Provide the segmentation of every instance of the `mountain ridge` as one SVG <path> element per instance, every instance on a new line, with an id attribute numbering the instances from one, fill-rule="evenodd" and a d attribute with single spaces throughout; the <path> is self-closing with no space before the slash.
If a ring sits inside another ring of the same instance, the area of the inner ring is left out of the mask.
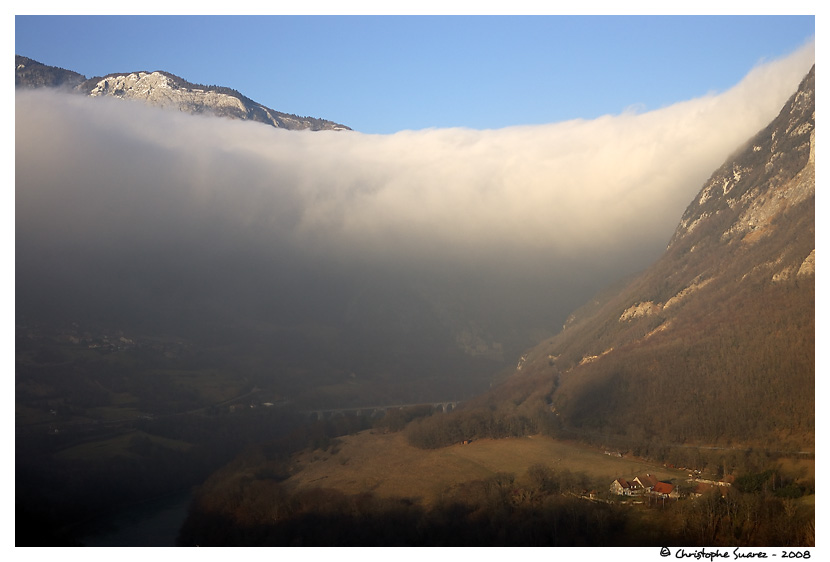
<path id="1" fill-rule="evenodd" d="M 195 84 L 166 71 L 139 71 L 124 73 L 111 73 L 101 77 L 87 78 L 76 72 L 56 67 L 49 66 L 24 56 L 16 55 L 15 88 L 31 88 L 50 87 L 63 89 L 92 97 L 105 96 L 139 100 L 149 105 L 172 108 L 191 114 L 210 114 L 222 117 L 259 122 L 287 130 L 352 130 L 347 126 L 328 120 L 279 112 L 248 98 L 236 90 L 226 87 Z"/>

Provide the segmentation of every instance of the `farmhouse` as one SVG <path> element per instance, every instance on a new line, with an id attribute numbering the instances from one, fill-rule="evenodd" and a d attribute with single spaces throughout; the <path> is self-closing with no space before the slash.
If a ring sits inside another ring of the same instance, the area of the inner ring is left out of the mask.
<path id="1" fill-rule="evenodd" d="M 632 481 L 628 481 L 623 478 L 619 478 L 613 481 L 610 488 L 611 492 L 617 495 L 624 495 L 628 496 L 648 494 L 664 498 L 679 498 L 679 492 L 673 484 L 659 481 L 654 475 L 648 474 L 635 477 Z"/>
<path id="2" fill-rule="evenodd" d="M 611 493 L 618 495 L 631 495 L 631 484 L 627 482 L 624 478 L 618 478 L 611 483 L 610 489 Z"/>
<path id="3" fill-rule="evenodd" d="M 643 487 L 635 481 L 628 481 L 623 478 L 620 478 L 612 482 L 610 489 L 611 492 L 617 495 L 633 496 L 642 494 L 644 491 Z"/>
<path id="4" fill-rule="evenodd" d="M 638 476 L 633 480 L 647 492 L 651 492 L 655 485 L 659 483 L 656 477 L 650 474 L 647 474 L 643 476 Z"/>

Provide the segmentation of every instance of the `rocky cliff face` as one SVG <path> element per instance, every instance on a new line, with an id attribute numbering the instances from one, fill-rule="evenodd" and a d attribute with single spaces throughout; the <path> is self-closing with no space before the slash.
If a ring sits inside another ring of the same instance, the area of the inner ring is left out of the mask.
<path id="1" fill-rule="evenodd" d="M 662 259 L 620 289 L 605 292 L 571 315 L 562 332 L 528 352 L 523 368 L 514 377 L 540 376 L 541 384 L 553 384 L 547 398 L 564 425 L 577 432 L 593 431 L 619 435 L 622 440 L 637 426 L 637 439 L 653 438 L 662 442 L 708 441 L 775 442 L 777 447 L 809 447 L 813 433 L 815 332 L 815 81 L 813 68 L 776 119 L 717 169 L 685 211 Z"/>
<path id="2" fill-rule="evenodd" d="M 190 114 L 210 114 L 222 117 L 260 122 L 279 128 L 293 130 L 350 130 L 349 127 L 327 120 L 278 112 L 256 102 L 229 88 L 192 84 L 181 78 L 163 71 L 116 74 L 88 79 L 77 73 L 45 65 L 18 55 L 16 59 L 16 87 L 60 87 L 93 97 L 107 96 L 139 101 L 154 106 L 176 109 Z"/>
<path id="3" fill-rule="evenodd" d="M 815 130 L 815 78 L 813 69 L 803 81 L 799 90 L 789 101 L 776 120 L 750 141 L 749 145 L 715 172 L 685 212 L 668 248 L 696 239 L 693 234 L 696 229 L 707 231 L 707 227 L 721 230 L 719 241 L 728 243 L 753 244 L 774 232 L 774 221 L 788 209 L 815 195 L 814 156 Z"/>

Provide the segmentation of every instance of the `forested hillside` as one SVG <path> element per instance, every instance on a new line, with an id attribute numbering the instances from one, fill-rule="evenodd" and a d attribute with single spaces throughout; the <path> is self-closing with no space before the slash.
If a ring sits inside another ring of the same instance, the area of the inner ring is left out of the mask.
<path id="1" fill-rule="evenodd" d="M 516 377 L 538 376 L 554 389 L 548 396 L 551 411 L 561 426 L 592 439 L 668 443 L 748 444 L 775 450 L 813 450 L 815 393 L 815 249 L 814 68 L 776 119 L 718 169 L 689 206 L 663 258 L 620 290 L 601 295 L 570 317 L 561 333 L 530 351 Z"/>

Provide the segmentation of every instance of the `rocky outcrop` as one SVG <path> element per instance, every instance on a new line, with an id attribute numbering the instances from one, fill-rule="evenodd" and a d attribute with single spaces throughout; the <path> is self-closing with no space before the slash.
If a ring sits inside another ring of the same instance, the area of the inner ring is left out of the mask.
<path id="1" fill-rule="evenodd" d="M 655 315 L 663 308 L 660 305 L 650 301 L 639 303 L 626 309 L 620 317 L 618 321 L 622 322 L 629 321 L 638 318 Z"/>
<path id="2" fill-rule="evenodd" d="M 812 251 L 802 263 L 797 273 L 797 277 L 802 277 L 811 276 L 815 274 L 815 248 Z"/>
<path id="3" fill-rule="evenodd" d="M 199 113 L 210 107 L 217 113 L 225 112 L 231 115 L 247 112 L 245 106 L 239 98 L 214 91 L 207 91 L 198 88 L 190 89 L 182 88 L 168 76 L 159 72 L 141 72 L 125 75 L 115 75 L 99 80 L 87 94 L 92 97 L 108 96 L 126 99 L 136 99 L 160 107 L 176 107 L 181 110 L 192 113 Z"/>
<path id="4" fill-rule="evenodd" d="M 710 283 L 712 279 L 703 279 L 697 278 L 689 285 L 670 298 L 664 303 L 656 303 L 653 301 L 640 302 L 626 309 L 620 317 L 618 322 L 629 322 L 636 319 L 654 316 L 668 310 L 693 293 L 701 289 Z M 666 329 L 669 325 L 663 325 L 662 330 Z"/>
<path id="5" fill-rule="evenodd" d="M 676 295 L 667 300 L 663 307 L 664 310 L 668 309 L 675 305 L 688 296 L 709 284 L 712 279 L 701 280 L 697 279 L 691 284 L 677 293 Z"/>
<path id="6" fill-rule="evenodd" d="M 771 233 L 773 221 L 789 208 L 796 206 L 815 194 L 814 164 L 815 160 L 815 72 L 813 68 L 776 120 L 752 139 L 745 150 L 739 151 L 710 177 L 696 199 L 686 210 L 668 247 L 670 249 L 702 229 L 719 229 L 720 241 L 724 243 L 739 241 L 744 244 L 753 244 Z"/>

